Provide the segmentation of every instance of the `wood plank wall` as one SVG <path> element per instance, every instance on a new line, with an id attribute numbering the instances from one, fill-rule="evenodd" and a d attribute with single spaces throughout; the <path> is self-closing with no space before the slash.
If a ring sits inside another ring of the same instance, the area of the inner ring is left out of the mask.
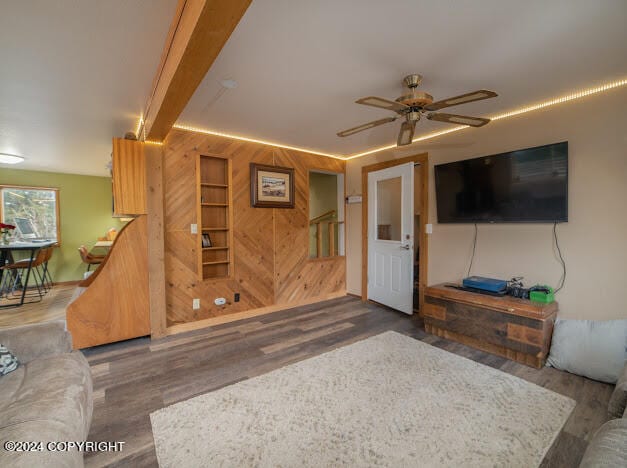
<path id="1" fill-rule="evenodd" d="M 345 257 L 309 260 L 308 171 L 314 169 L 345 173 L 345 161 L 217 136 L 190 132 L 174 129 L 167 137 L 164 150 L 165 252 L 167 325 L 171 326 L 271 306 L 294 303 L 345 291 Z M 197 243 L 190 231 L 190 224 L 197 223 L 195 162 L 198 154 L 222 154 L 232 159 L 233 191 L 234 273 L 231 278 L 200 281 L 197 274 Z M 250 162 L 295 168 L 295 209 L 251 208 L 250 203 Z M 192 310 L 192 298 L 201 298 L 201 310 Z M 215 306 L 213 300 L 221 296 L 227 299 L 226 306 Z M 240 303 L 233 302 L 235 292 L 240 292 Z"/>

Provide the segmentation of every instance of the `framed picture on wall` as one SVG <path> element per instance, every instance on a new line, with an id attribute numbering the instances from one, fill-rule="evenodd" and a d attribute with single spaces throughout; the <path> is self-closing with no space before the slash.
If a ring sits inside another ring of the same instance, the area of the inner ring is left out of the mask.
<path id="1" fill-rule="evenodd" d="M 252 163 L 250 164 L 251 188 L 251 206 L 263 208 L 294 208 L 294 169 L 290 168 L 275 166 L 269 166 Z"/>

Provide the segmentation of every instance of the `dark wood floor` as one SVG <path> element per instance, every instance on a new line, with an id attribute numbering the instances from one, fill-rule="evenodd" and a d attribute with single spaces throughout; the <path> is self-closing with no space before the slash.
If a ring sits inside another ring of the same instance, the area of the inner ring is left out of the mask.
<path id="1" fill-rule="evenodd" d="M 613 387 L 608 385 L 549 368 L 538 370 L 455 343 L 426 334 L 419 319 L 348 297 L 259 317 L 154 341 L 144 338 L 84 350 L 93 370 L 95 398 L 93 418 L 89 440 L 126 441 L 123 452 L 87 454 L 85 461 L 87 466 L 157 466 L 149 414 L 160 408 L 328 351 L 388 330 L 394 330 L 492 367 L 496 368 L 575 399 L 578 405 L 543 463 L 542 467 L 577 467 L 592 434 L 606 419 L 606 407 Z"/>

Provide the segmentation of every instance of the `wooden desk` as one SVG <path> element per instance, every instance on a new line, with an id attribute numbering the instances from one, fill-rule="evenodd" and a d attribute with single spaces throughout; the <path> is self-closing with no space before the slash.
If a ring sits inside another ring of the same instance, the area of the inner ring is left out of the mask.
<path id="1" fill-rule="evenodd" d="M 0 244 L 0 267 L 4 267 L 7 262 L 12 262 L 13 260 L 12 252 L 17 251 L 23 251 L 27 253 L 28 265 L 22 286 L 22 293 L 19 302 L 15 303 L 1 304 L 0 308 L 18 307 L 24 304 L 29 280 L 31 275 L 32 265 L 39 250 L 45 248 L 55 245 L 57 241 L 47 241 L 45 242 L 12 242 L 8 244 Z M 0 284 L 2 284 L 4 270 L 0 268 Z"/>
<path id="2" fill-rule="evenodd" d="M 426 288 L 423 312 L 426 332 L 449 339 L 538 368 L 543 366 L 549 351 L 553 328 L 558 309 L 558 303 L 544 304 L 507 296 L 498 297 L 458 290 L 441 284 Z"/>
<path id="3" fill-rule="evenodd" d="M 102 241 L 97 241 L 94 245 L 94 247 L 104 247 L 109 248 L 113 245 L 113 241 L 100 240 Z"/>

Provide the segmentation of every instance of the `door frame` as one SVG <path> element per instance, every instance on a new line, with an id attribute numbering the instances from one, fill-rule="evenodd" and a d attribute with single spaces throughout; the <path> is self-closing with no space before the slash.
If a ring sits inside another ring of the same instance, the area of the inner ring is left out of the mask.
<path id="1" fill-rule="evenodd" d="M 429 174 L 428 153 L 421 153 L 411 156 L 367 165 L 362 167 L 362 267 L 361 298 L 364 302 L 368 301 L 368 175 L 369 173 L 411 162 L 422 165 L 421 178 L 420 225 L 419 242 L 420 248 L 419 271 L 419 316 L 422 316 L 424 300 L 424 290 L 427 284 L 428 262 L 428 238 L 425 227 L 428 220 L 428 210 L 429 206 L 428 199 L 428 188 Z M 416 180 L 413 187 L 416 191 Z"/>

